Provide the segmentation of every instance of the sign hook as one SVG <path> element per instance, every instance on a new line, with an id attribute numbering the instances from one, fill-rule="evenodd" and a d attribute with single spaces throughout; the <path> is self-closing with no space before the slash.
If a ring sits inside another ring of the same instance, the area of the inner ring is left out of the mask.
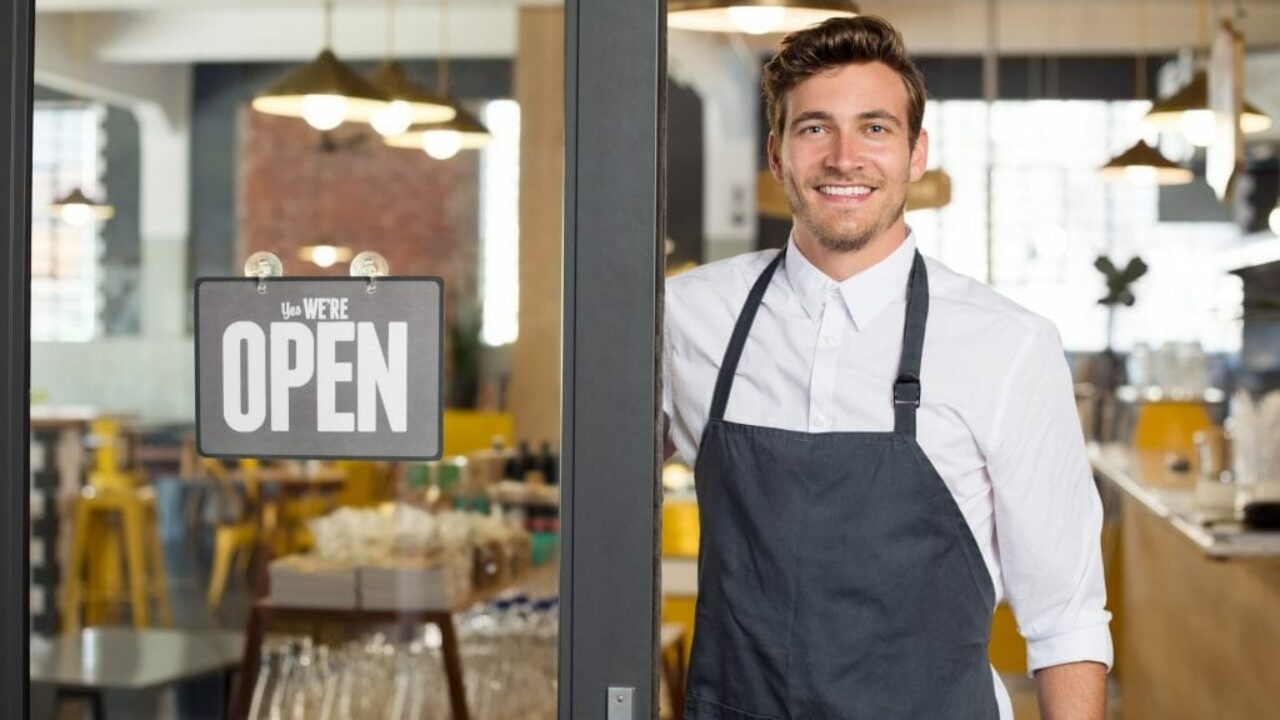
<path id="1" fill-rule="evenodd" d="M 389 263 L 382 255 L 374 251 L 363 251 L 355 256 L 350 265 L 350 276 L 355 277 L 368 277 L 366 292 L 372 294 L 377 293 L 377 278 L 387 276 L 389 272 Z"/>
<path id="2" fill-rule="evenodd" d="M 249 256 L 244 265 L 244 275 L 248 277 L 254 277 L 258 278 L 257 289 L 259 294 L 266 294 L 266 279 L 270 277 L 282 277 L 284 273 L 282 260 L 274 253 L 269 251 L 258 251 Z"/>

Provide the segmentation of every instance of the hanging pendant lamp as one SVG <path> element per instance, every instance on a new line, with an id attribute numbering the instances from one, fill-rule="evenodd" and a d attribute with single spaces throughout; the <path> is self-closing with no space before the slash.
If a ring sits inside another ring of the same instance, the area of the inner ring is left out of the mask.
<path id="1" fill-rule="evenodd" d="M 1166 185 L 1189 184 L 1194 178 L 1194 173 L 1165 157 L 1160 151 L 1140 138 L 1133 146 L 1113 158 L 1098 170 L 1107 179 L 1120 179 L 1149 184 Z M 1136 13 L 1137 43 L 1141 52 L 1135 63 L 1134 85 L 1139 99 L 1147 99 L 1147 81 L 1145 45 L 1145 0 L 1135 0 Z"/>
<path id="2" fill-rule="evenodd" d="M 446 121 L 414 125 L 402 133 L 384 138 L 385 144 L 392 147 L 422 150 L 435 159 L 443 160 L 451 158 L 461 151 L 481 148 L 492 140 L 492 135 L 482 122 L 453 99 L 446 100 L 456 113 L 453 118 Z M 437 91 L 443 98 L 449 98 L 448 23 L 448 1 L 444 0 L 441 4 L 440 33 L 441 57 L 437 67 Z"/>
<path id="3" fill-rule="evenodd" d="M 793 32 L 836 16 L 855 16 L 861 11 L 852 0 L 670 0 L 668 7 L 668 27 L 677 29 L 707 32 L 760 34 Z"/>
<path id="4" fill-rule="evenodd" d="M 331 130 L 345 121 L 369 122 L 375 113 L 390 102 L 392 97 L 340 61 L 332 51 L 332 1 L 326 0 L 325 5 L 325 47 L 313 61 L 290 72 L 273 85 L 253 99 L 252 106 L 255 110 L 269 114 L 302 118 L 317 130 Z"/>
<path id="5" fill-rule="evenodd" d="M 1207 73 L 1203 68 L 1196 71 L 1189 82 L 1170 97 L 1155 103 L 1144 119 L 1149 125 L 1162 131 L 1181 131 L 1192 144 L 1203 147 L 1212 141 L 1215 125 L 1215 115 L 1209 106 Z M 1272 126 L 1271 117 L 1246 100 L 1239 120 L 1242 133 L 1251 134 L 1266 131 Z"/>
<path id="6" fill-rule="evenodd" d="M 394 58 L 395 0 L 387 0 L 387 56 L 371 76 L 372 83 L 392 98 L 391 102 L 376 111 L 369 122 L 379 134 L 385 137 L 395 136 L 406 131 L 412 124 L 437 122 L 451 120 L 456 114 L 456 110 L 445 100 L 436 96 L 410 78 L 403 68 Z"/>
<path id="7" fill-rule="evenodd" d="M 80 187 L 76 187 L 65 195 L 59 198 L 49 205 L 50 211 L 57 213 L 60 219 L 70 225 L 79 227 L 86 225 L 92 221 L 105 221 L 114 216 L 114 208 L 110 204 L 92 199 L 85 194 Z"/>
<path id="8" fill-rule="evenodd" d="M 457 114 L 452 120 L 410 127 L 408 131 L 397 136 L 385 139 L 386 144 L 393 147 L 419 149 L 437 159 L 448 159 L 461 150 L 478 149 L 488 144 L 492 138 L 490 132 L 474 115 L 463 108 L 456 106 Z"/>
<path id="9" fill-rule="evenodd" d="M 373 83 L 392 98 L 391 102 L 371 117 L 371 123 L 377 132 L 384 136 L 391 137 L 405 132 L 412 125 L 417 124 L 450 121 L 457 115 L 457 109 L 447 100 L 437 96 L 410 78 L 399 63 L 393 60 L 388 60 L 381 63 L 371 78 Z"/>
<path id="10" fill-rule="evenodd" d="M 1122 179 L 1139 182 L 1153 182 L 1159 185 L 1176 185 L 1189 183 L 1195 178 L 1192 171 L 1169 160 L 1156 149 L 1143 140 L 1140 140 L 1131 147 L 1111 160 L 1100 169 L 1100 174 L 1109 179 Z"/>

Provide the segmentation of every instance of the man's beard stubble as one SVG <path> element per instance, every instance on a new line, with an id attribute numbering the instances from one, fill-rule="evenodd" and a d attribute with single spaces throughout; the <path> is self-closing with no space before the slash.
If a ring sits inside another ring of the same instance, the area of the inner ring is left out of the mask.
<path id="1" fill-rule="evenodd" d="M 860 231 L 840 234 L 838 229 L 830 233 L 813 217 L 810 204 L 806 202 L 796 185 L 794 178 L 788 172 L 784 186 L 795 221 L 804 224 L 812 233 L 822 247 L 833 252 L 848 253 L 860 251 L 875 237 L 886 230 L 899 218 L 904 215 L 906 200 L 905 196 L 894 212 L 883 215 L 872 225 Z M 883 192 L 885 187 L 884 183 L 868 183 L 862 179 L 824 178 L 830 183 L 867 184 L 877 188 L 876 192 Z"/>

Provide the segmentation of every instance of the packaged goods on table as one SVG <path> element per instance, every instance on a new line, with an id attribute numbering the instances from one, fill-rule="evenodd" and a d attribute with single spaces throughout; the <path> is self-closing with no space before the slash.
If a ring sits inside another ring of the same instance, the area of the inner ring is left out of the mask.
<path id="1" fill-rule="evenodd" d="M 272 598 L 277 604 L 300 607 L 344 607 L 377 610 L 447 610 L 466 600 L 473 590 L 497 587 L 513 579 L 527 567 L 530 545 L 527 533 L 496 518 L 461 512 L 432 514 L 412 505 L 397 502 L 370 509 L 343 508 L 308 523 L 316 541 L 314 555 L 289 557 L 272 565 Z"/>
<path id="2" fill-rule="evenodd" d="M 272 599 L 279 604 L 292 607 L 351 609 L 358 607 L 358 584 L 356 567 L 347 561 L 331 560 L 309 555 L 292 555 L 272 561 L 269 570 Z"/>

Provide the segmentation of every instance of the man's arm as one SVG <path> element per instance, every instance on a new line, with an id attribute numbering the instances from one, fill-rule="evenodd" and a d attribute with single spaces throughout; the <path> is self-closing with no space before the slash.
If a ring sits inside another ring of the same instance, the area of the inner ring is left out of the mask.
<path id="1" fill-rule="evenodd" d="M 1094 662 L 1074 662 L 1044 668 L 1034 672 L 1041 720 L 1104 720 L 1106 708 L 1106 684 L 1107 670 L 1105 665 Z"/>
<path id="2" fill-rule="evenodd" d="M 1027 337 L 1012 360 L 1001 395 L 1002 419 L 993 426 L 986 453 L 993 494 L 995 528 L 1008 603 L 1027 642 L 1028 667 L 1036 677 L 1041 709 L 1048 720 L 1101 720 L 1105 695 L 1105 672 L 1113 657 L 1105 600 L 1105 588 L 1101 549 L 1102 507 L 1092 475 L 1073 394 L 1071 377 L 1056 329 L 1044 324 Z"/>

